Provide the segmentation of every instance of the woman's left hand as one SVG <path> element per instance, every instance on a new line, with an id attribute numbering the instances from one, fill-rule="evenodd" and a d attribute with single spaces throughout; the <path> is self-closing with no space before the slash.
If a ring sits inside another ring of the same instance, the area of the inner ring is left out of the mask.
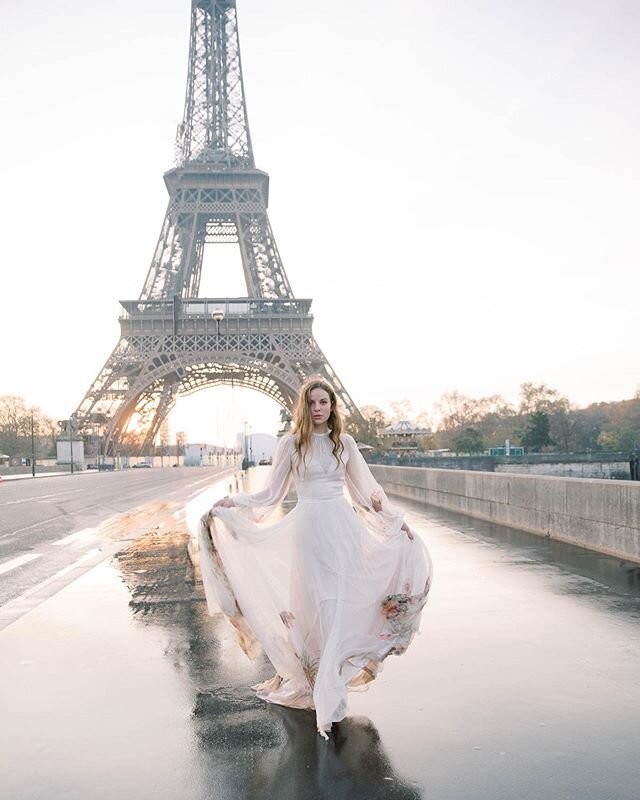
<path id="1" fill-rule="evenodd" d="M 403 530 L 407 535 L 410 540 L 414 540 L 414 536 L 409 526 L 405 523 L 404 522 L 400 530 Z"/>

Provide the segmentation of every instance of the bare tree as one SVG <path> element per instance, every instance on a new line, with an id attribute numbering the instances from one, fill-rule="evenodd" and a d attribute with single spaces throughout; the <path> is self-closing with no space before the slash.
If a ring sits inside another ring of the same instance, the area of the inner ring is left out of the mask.
<path id="1" fill-rule="evenodd" d="M 50 418 L 38 407 L 28 408 L 22 397 L 11 395 L 0 396 L 0 451 L 12 456 L 31 456 L 31 428 L 33 420 L 35 448 L 36 457 L 42 457 L 50 454 L 54 448 L 56 435 L 56 426 L 54 421 Z"/>
<path id="2" fill-rule="evenodd" d="M 454 430 L 460 428 L 474 426 L 490 413 L 503 413 L 509 406 L 500 395 L 494 395 L 484 398 L 477 399 L 462 394 L 456 391 L 443 394 L 435 406 L 437 413 L 441 416 L 440 428 L 444 430 Z"/>
<path id="3" fill-rule="evenodd" d="M 379 444 L 379 432 L 389 423 L 383 411 L 379 407 L 372 405 L 367 405 L 360 408 L 361 415 L 364 422 L 350 418 L 346 420 L 346 428 L 358 441 L 362 441 L 375 447 Z"/>
<path id="4" fill-rule="evenodd" d="M 391 412 L 390 423 L 396 423 L 405 420 L 411 420 L 413 416 L 413 411 L 411 402 L 406 399 L 396 401 L 392 401 L 390 404 Z"/>
<path id="5" fill-rule="evenodd" d="M 520 397 L 519 414 L 524 415 L 538 412 L 553 413 L 558 407 L 569 403 L 568 399 L 556 390 L 549 387 L 545 383 L 537 384 L 526 382 L 520 385 Z"/>

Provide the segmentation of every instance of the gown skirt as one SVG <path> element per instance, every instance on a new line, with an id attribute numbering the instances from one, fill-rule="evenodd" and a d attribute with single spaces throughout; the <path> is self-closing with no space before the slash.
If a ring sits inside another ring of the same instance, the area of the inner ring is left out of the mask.
<path id="1" fill-rule="evenodd" d="M 272 678 L 253 687 L 261 699 L 289 707 L 315 710 L 318 731 L 326 738 L 332 724 L 347 716 L 347 690 L 362 689 L 376 677 L 386 656 L 403 654 L 416 633 L 432 582 L 432 563 L 426 547 L 418 535 L 411 541 L 401 527 L 403 520 L 372 475 L 351 435 L 341 435 L 342 450 L 337 461 L 329 434 L 313 434 L 312 448 L 300 464 L 292 434 L 279 441 L 266 488 L 256 493 L 234 495 L 235 508 L 216 507 L 201 518 L 198 536 L 202 577 L 210 615 L 222 612 L 234 627 L 241 647 L 253 659 L 263 650 L 276 672 Z M 265 511 L 276 507 L 286 495 L 292 477 L 299 499 L 289 514 L 271 524 L 258 521 Z M 373 499 L 382 503 L 382 511 L 373 511 Z"/>

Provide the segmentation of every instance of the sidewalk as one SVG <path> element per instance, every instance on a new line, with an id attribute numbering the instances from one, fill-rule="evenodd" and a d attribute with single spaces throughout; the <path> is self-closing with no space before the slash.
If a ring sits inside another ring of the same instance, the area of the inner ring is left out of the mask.
<path id="1" fill-rule="evenodd" d="M 36 473 L 35 476 L 30 473 L 11 475 L 4 475 L 0 474 L 0 482 L 11 481 L 26 479 L 43 478 L 52 477 L 67 476 L 72 474 L 69 469 L 66 471 L 60 471 L 44 473 Z M 93 474 L 94 470 L 74 470 L 74 475 L 89 474 Z M 94 474 L 99 474 L 97 470 Z"/>

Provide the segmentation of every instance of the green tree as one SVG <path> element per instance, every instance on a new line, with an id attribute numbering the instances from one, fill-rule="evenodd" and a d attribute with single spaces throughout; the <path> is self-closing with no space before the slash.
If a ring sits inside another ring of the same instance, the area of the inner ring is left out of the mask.
<path id="1" fill-rule="evenodd" d="M 640 432 L 628 422 L 623 422 L 615 427 L 601 432 L 598 437 L 598 445 L 605 450 L 619 452 L 625 452 L 632 451 L 638 447 L 640 443 Z"/>
<path id="2" fill-rule="evenodd" d="M 471 427 L 467 427 L 453 438 L 452 443 L 456 452 L 471 453 L 482 453 L 484 449 L 484 445 L 482 437 L 479 431 Z"/>
<path id="3" fill-rule="evenodd" d="M 522 444 L 528 451 L 538 452 L 544 448 L 554 444 L 550 434 L 550 419 L 548 414 L 543 411 L 536 411 L 531 413 L 524 432 L 521 437 Z"/>
<path id="4" fill-rule="evenodd" d="M 568 402 L 560 402 L 550 417 L 551 435 L 563 452 L 570 452 L 575 450 L 579 425 L 579 418 L 574 407 Z"/>

